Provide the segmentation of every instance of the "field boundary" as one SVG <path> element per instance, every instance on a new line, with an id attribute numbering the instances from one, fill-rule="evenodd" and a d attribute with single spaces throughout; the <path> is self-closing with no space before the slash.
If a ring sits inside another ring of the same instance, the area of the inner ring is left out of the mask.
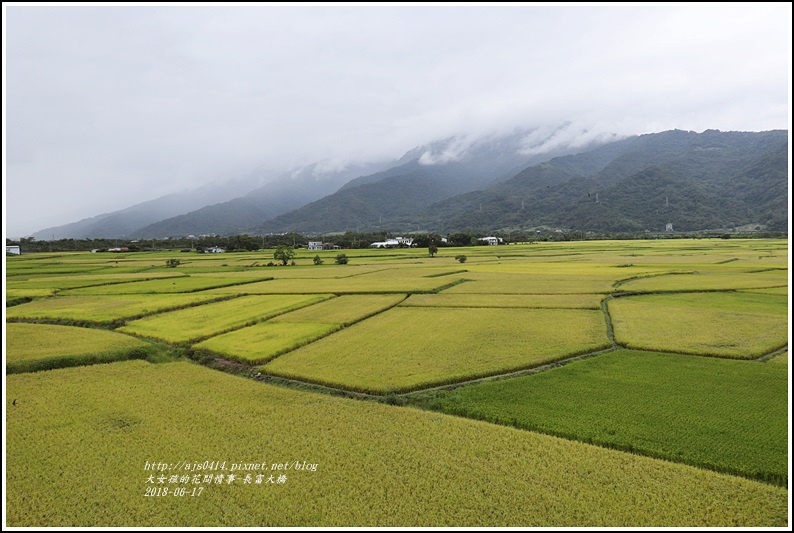
<path id="1" fill-rule="evenodd" d="M 696 271 L 672 271 L 674 272 L 669 272 L 650 274 L 633 276 L 615 281 L 612 286 L 616 288 L 624 284 L 635 280 L 652 278 L 673 275 L 689 275 L 700 274 Z"/>
<path id="2" fill-rule="evenodd" d="M 468 273 L 469 271 L 465 269 L 461 270 L 460 270 L 438 273 L 432 274 L 424 276 L 422 277 L 427 278 L 436 278 L 451 275 L 463 273 Z"/>

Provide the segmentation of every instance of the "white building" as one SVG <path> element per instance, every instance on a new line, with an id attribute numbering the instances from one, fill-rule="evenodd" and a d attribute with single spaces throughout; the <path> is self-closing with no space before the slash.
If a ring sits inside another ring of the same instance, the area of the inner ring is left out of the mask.
<path id="1" fill-rule="evenodd" d="M 205 249 L 204 253 L 224 253 L 225 251 L 226 250 L 219 247 L 211 247 Z"/>
<path id="2" fill-rule="evenodd" d="M 396 238 L 387 239 L 386 241 L 376 242 L 372 243 L 369 247 L 378 248 L 394 248 L 402 246 L 406 246 L 409 247 L 413 245 L 413 238 L 396 237 Z"/>
<path id="3" fill-rule="evenodd" d="M 503 240 L 503 239 L 491 236 L 487 237 L 484 237 L 477 240 L 485 242 L 489 245 L 497 245 L 502 244 Z"/>
<path id="4" fill-rule="evenodd" d="M 6 254 L 21 255 L 20 245 L 7 245 L 6 248 Z"/>
<path id="5" fill-rule="evenodd" d="M 323 242 L 319 241 L 309 241 L 308 244 L 308 250 L 323 250 Z"/>

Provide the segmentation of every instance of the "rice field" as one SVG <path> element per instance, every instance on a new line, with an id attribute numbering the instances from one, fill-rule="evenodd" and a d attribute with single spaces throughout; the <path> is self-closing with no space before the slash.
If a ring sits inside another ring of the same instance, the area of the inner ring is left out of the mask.
<path id="1" fill-rule="evenodd" d="M 740 292 L 746 292 L 762 294 L 771 294 L 788 296 L 788 286 L 784 287 L 764 288 L 743 290 Z"/>
<path id="2" fill-rule="evenodd" d="M 369 317 L 396 305 L 405 300 L 405 295 L 346 295 L 319 303 L 315 305 L 291 312 L 275 318 L 272 322 L 309 323 L 331 323 L 346 326 Z"/>
<path id="3" fill-rule="evenodd" d="M 757 357 L 787 345 L 788 302 L 785 296 L 726 292 L 721 293 L 702 293 L 645 295 L 612 299 L 608 303 L 616 340 L 620 344 L 629 348 L 748 359 Z"/>
<path id="4" fill-rule="evenodd" d="M 421 294 L 414 294 L 404 301 L 400 306 L 417 307 L 458 307 L 481 308 L 517 308 L 580 309 L 600 309 L 600 303 L 604 296 L 600 294 L 479 294 L 459 294 L 446 291 L 441 293 L 429 295 Z"/>
<path id="5" fill-rule="evenodd" d="M 482 309 L 397 307 L 321 340 L 280 357 L 260 369 L 266 373 L 370 393 L 399 392 L 531 367 L 570 355 L 592 351 L 610 346 L 601 312 L 586 310 Z"/>
<path id="6" fill-rule="evenodd" d="M 146 357 L 150 348 L 149 344 L 135 338 L 109 331 L 54 325 L 13 323 L 6 325 L 6 373 L 26 372 L 101 362 L 108 362 L 125 359 Z"/>
<path id="7" fill-rule="evenodd" d="M 57 288 L 78 288 L 86 286 L 121 283 L 136 281 L 143 281 L 155 279 L 175 278 L 186 276 L 182 273 L 172 272 L 150 272 L 146 273 L 94 273 L 90 275 L 65 275 L 54 277 L 49 275 L 43 276 L 39 276 L 20 281 L 16 280 L 9 281 L 9 287 L 15 287 L 48 288 L 52 287 Z"/>
<path id="8" fill-rule="evenodd" d="M 85 321 L 100 324 L 109 324 L 142 316 L 216 300 L 223 297 L 217 294 L 190 293 L 168 295 L 158 294 L 86 296 L 58 296 L 51 298 L 37 300 L 6 309 L 7 319 L 27 319 L 75 321 Z"/>
<path id="9" fill-rule="evenodd" d="M 571 295 L 586 294 L 606 294 L 614 292 L 613 279 L 599 276 L 589 276 L 583 273 L 566 275 L 545 273 L 541 274 L 518 273 L 470 272 L 462 276 L 466 281 L 444 291 L 450 294 L 539 294 Z"/>
<path id="10" fill-rule="evenodd" d="M 425 249 L 345 250 L 351 263 L 334 266 L 335 251 L 298 250 L 294 266 L 267 267 L 273 250 L 205 255 L 174 252 L 33 254 L 6 258 L 6 379 L 7 526 L 266 526 L 705 527 L 785 527 L 789 513 L 787 484 L 788 244 L 785 240 L 670 239 L 634 241 L 545 242 L 497 247 L 441 248 L 434 258 Z M 283 483 L 210 482 L 204 477 L 149 482 L 145 462 L 261 462 L 264 474 L 282 475 L 276 465 L 305 461 L 317 469 L 288 471 Z M 146 497 L 160 485 L 172 487 L 167 496 Z M 183 261 L 175 270 L 164 265 L 171 257 Z M 203 487 L 201 496 L 188 496 L 194 487 Z"/>
<path id="11" fill-rule="evenodd" d="M 193 342 L 232 330 L 242 328 L 297 308 L 319 302 L 331 295 L 279 295 L 277 296 L 247 296 L 215 303 L 210 303 L 139 319 L 128 323 L 118 330 L 122 332 L 176 343 Z"/>
<path id="12" fill-rule="evenodd" d="M 462 279 L 462 275 L 428 278 L 419 276 L 415 277 L 392 276 L 389 270 L 385 273 L 363 274 L 359 276 L 342 278 L 320 279 L 276 279 L 269 281 L 230 286 L 212 289 L 208 292 L 219 294 L 307 294 L 321 292 L 328 292 L 336 294 L 350 294 L 395 293 L 400 294 L 422 292 L 434 292 Z"/>
<path id="13" fill-rule="evenodd" d="M 767 481 L 786 487 L 788 466 L 787 383 L 787 367 L 778 364 L 728 360 L 625 350 L 619 350 L 535 375 L 485 383 L 426 395 L 423 405 L 445 412 L 575 439 Z"/>
<path id="14" fill-rule="evenodd" d="M 780 269 L 756 271 L 743 269 L 738 271 L 726 265 L 724 269 L 716 270 L 714 266 L 710 266 L 708 270 L 702 268 L 691 275 L 679 275 L 659 276 L 629 281 L 621 286 L 621 290 L 633 292 L 688 291 L 747 289 L 778 288 L 788 286 L 788 270 Z"/>
<path id="15" fill-rule="evenodd" d="M 116 294 L 181 293 L 200 291 L 208 289 L 238 285 L 253 282 L 247 279 L 220 277 L 203 277 L 181 276 L 181 277 L 107 285 L 96 286 L 62 291 L 63 295 L 105 295 Z"/>
<path id="16" fill-rule="evenodd" d="M 264 363 L 281 354 L 292 350 L 316 340 L 353 323 L 367 318 L 399 303 L 404 299 L 405 295 L 348 295 L 335 298 L 307 307 L 278 316 L 268 321 L 211 338 L 197 344 L 196 348 L 210 350 L 229 358 L 256 364 Z"/>
<path id="17" fill-rule="evenodd" d="M 786 524 L 788 492 L 783 488 L 687 466 L 543 435 L 440 414 L 274 387 L 218 372 L 185 362 L 156 365 L 135 361 L 7 377 L 7 525 L 12 527 L 91 526 L 191 527 L 212 526 L 272 527 L 411 526 L 714 526 L 772 527 Z M 200 463 L 225 460 L 222 483 L 204 481 L 208 472 L 146 471 L 146 463 Z M 229 483 L 230 464 L 264 465 L 251 473 L 285 477 L 283 483 L 246 483 L 243 471 Z M 315 470 L 273 471 L 275 464 L 316 464 Z M 166 496 L 144 497 L 150 488 L 170 489 Z M 193 487 L 204 488 L 196 497 Z"/>
<path id="18" fill-rule="evenodd" d="M 285 353 L 328 335 L 339 329 L 340 325 L 329 323 L 305 323 L 267 322 L 213 337 L 196 344 L 194 348 L 207 350 L 219 354 L 225 358 L 255 364 L 264 363 L 281 354 Z"/>

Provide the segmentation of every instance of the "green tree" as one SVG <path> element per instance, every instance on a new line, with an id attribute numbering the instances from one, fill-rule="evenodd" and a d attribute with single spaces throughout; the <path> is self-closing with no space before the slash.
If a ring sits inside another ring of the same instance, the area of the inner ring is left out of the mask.
<path id="1" fill-rule="evenodd" d="M 295 254 L 294 249 L 290 246 L 283 245 L 279 245 L 276 249 L 273 255 L 274 259 L 281 262 L 284 267 L 294 258 Z"/>
<path id="2" fill-rule="evenodd" d="M 315 255 L 315 256 L 313 259 L 313 261 L 315 265 L 319 265 L 323 264 L 323 260 L 319 255 Z"/>
<path id="3" fill-rule="evenodd" d="M 169 268 L 175 268 L 181 264 L 181 261 L 178 259 L 170 259 L 166 260 L 166 266 Z"/>
<path id="4" fill-rule="evenodd" d="M 436 244 L 434 243 L 433 243 L 429 245 L 428 250 L 428 251 L 432 258 L 438 252 L 438 248 Z"/>
<path id="5" fill-rule="evenodd" d="M 341 253 L 336 256 L 335 263 L 338 264 L 343 265 L 348 263 L 348 258 L 345 253 Z"/>
<path id="6" fill-rule="evenodd" d="M 465 263 L 467 259 L 466 255 L 460 254 L 458 255 L 456 255 L 455 258 L 457 260 L 461 263 Z"/>

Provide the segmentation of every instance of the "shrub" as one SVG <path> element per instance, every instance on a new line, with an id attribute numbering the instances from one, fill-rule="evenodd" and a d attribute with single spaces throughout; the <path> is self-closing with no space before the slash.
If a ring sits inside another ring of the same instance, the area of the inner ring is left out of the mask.
<path id="1" fill-rule="evenodd" d="M 340 265 L 347 264 L 348 262 L 348 258 L 345 253 L 341 253 L 336 256 L 335 263 Z"/>

